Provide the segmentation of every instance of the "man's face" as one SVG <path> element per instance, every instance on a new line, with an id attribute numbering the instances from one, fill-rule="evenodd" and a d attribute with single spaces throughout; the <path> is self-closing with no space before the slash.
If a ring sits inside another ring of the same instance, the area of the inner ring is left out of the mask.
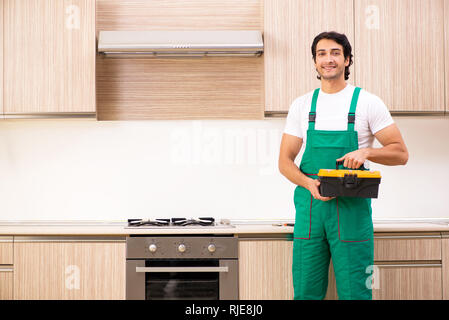
<path id="1" fill-rule="evenodd" d="M 345 61 L 343 47 L 339 44 L 333 40 L 327 39 L 322 39 L 317 43 L 316 52 L 316 57 L 315 66 L 317 71 L 323 80 L 333 80 L 341 78 L 339 77 L 344 77 L 345 67 L 349 65 L 349 56 Z"/>

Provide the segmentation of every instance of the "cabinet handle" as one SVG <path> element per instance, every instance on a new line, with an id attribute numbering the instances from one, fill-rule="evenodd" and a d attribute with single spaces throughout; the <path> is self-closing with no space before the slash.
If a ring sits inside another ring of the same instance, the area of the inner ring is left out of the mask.
<path id="1" fill-rule="evenodd" d="M 176 272 L 229 272 L 229 268 L 226 266 L 224 267 L 136 267 L 136 272 L 145 273 Z"/>
<path id="2" fill-rule="evenodd" d="M 0 268 L 0 272 L 13 272 L 13 268 Z"/>
<path id="3" fill-rule="evenodd" d="M 55 113 L 49 112 L 43 112 L 41 113 L 6 113 L 3 115 L 4 119 L 76 119 L 80 118 L 85 119 L 96 119 L 96 112 L 75 113 L 53 112 Z"/>
<path id="4" fill-rule="evenodd" d="M 381 267 L 442 267 L 442 264 L 374 264 L 374 266 Z"/>
<path id="5" fill-rule="evenodd" d="M 423 239 L 427 238 L 434 239 L 441 239 L 441 235 L 418 235 L 414 236 L 374 236 L 375 241 L 377 239 Z"/>
<path id="6" fill-rule="evenodd" d="M 98 236 L 85 236 L 79 235 L 81 236 L 19 236 L 15 237 L 14 242 L 17 243 L 29 243 L 40 242 L 44 243 L 61 242 L 80 242 L 78 243 L 91 242 L 95 243 L 98 242 L 106 242 L 106 243 L 110 242 L 115 243 L 126 242 L 126 239 L 124 237 L 110 236 L 112 237 L 104 236 L 106 237 Z"/>

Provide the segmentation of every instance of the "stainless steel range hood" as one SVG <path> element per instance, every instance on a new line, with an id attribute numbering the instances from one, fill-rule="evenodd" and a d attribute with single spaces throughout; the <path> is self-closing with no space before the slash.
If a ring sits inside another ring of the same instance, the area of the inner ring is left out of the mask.
<path id="1" fill-rule="evenodd" d="M 192 57 L 215 56 L 260 56 L 263 52 L 263 41 L 261 31 L 99 31 L 98 52 L 106 57 L 127 58 L 147 58 L 170 57 Z"/>

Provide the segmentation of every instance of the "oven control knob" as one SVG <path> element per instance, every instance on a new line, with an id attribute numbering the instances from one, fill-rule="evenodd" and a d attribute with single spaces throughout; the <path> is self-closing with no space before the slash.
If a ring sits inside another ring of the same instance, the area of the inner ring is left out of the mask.
<path id="1" fill-rule="evenodd" d="M 157 248 L 156 244 L 151 244 L 149 247 L 149 251 L 154 253 L 155 252 L 157 251 Z"/>
<path id="2" fill-rule="evenodd" d="M 178 247 L 178 251 L 181 253 L 184 253 L 186 250 L 186 246 L 184 244 L 180 244 Z"/>
<path id="3" fill-rule="evenodd" d="M 207 248 L 210 253 L 212 253 L 216 251 L 216 246 L 214 244 L 210 244 Z"/>

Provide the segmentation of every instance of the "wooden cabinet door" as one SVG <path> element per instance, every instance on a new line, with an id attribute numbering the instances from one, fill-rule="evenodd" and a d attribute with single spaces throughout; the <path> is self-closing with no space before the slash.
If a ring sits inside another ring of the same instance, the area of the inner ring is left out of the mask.
<path id="1" fill-rule="evenodd" d="M 104 59 L 99 55 L 97 60 L 98 98 L 98 120 L 114 120 L 239 119 L 264 119 L 264 57 L 206 57 L 199 59 L 184 58 L 168 59 Z M 263 30 L 263 0 L 228 0 L 224 1 L 212 0 L 191 1 L 177 0 L 135 0 L 131 1 L 115 0 L 97 0 L 97 30 L 120 30 L 125 31 L 148 30 Z"/>
<path id="2" fill-rule="evenodd" d="M 355 10 L 355 76 L 356 84 L 378 96 L 384 101 L 391 111 L 405 111 L 409 112 L 429 111 L 440 112 L 444 111 L 444 71 L 445 67 L 444 48 L 444 29 L 443 18 L 444 0 L 394 0 L 354 0 Z"/>
<path id="3" fill-rule="evenodd" d="M 441 265 L 435 264 L 416 264 L 376 265 L 377 269 L 374 278 L 373 299 L 378 300 L 442 300 L 442 269 Z"/>
<path id="4" fill-rule="evenodd" d="M 0 265 L 12 265 L 13 263 L 13 256 L 14 258 L 13 251 L 13 237 L 11 236 L 0 236 Z"/>
<path id="5" fill-rule="evenodd" d="M 293 299 L 292 264 L 292 257 L 293 241 L 279 240 L 239 240 L 239 295 L 241 300 L 289 300 Z"/>
<path id="6" fill-rule="evenodd" d="M 311 48 L 313 40 L 318 34 L 324 31 L 335 31 L 346 34 L 351 44 L 353 43 L 353 0 L 318 0 L 314 1 L 306 0 L 266 0 L 264 4 L 264 39 L 265 47 L 264 51 L 265 67 L 265 112 L 286 112 L 294 99 L 320 86 L 312 57 Z M 351 67 L 350 83 L 354 73 L 354 67 Z"/>
<path id="7" fill-rule="evenodd" d="M 1 266 L 0 264 L 0 300 L 12 300 L 13 298 L 13 270 L 12 266 Z"/>
<path id="8" fill-rule="evenodd" d="M 4 110 L 5 114 L 47 113 L 62 112 L 68 113 L 85 112 L 95 112 L 95 61 L 96 51 L 95 28 L 95 0 L 73 0 L 69 1 L 53 0 L 3 0 L 4 18 Z"/>
<path id="9" fill-rule="evenodd" d="M 443 270 L 442 274 L 443 298 L 445 300 L 449 300 L 449 233 L 445 233 L 443 234 L 442 245 L 442 262 Z"/>
<path id="10" fill-rule="evenodd" d="M 440 233 L 427 233 L 403 233 L 399 234 L 387 233 L 376 233 L 374 241 L 374 261 L 442 261 L 441 237 Z"/>
<path id="11" fill-rule="evenodd" d="M 125 283 L 126 245 L 125 240 L 75 238 L 61 237 L 16 237 L 14 244 L 15 255 L 14 268 L 14 299 L 125 299 Z"/>
<path id="12" fill-rule="evenodd" d="M 423 232 L 421 233 L 376 233 L 374 243 L 374 259 L 375 263 L 373 279 L 374 280 L 373 299 L 384 300 L 398 299 L 403 300 L 428 299 L 442 299 L 442 241 L 440 233 Z"/>
<path id="13" fill-rule="evenodd" d="M 13 240 L 13 236 L 0 236 L 0 300 L 9 300 L 13 299 Z"/>

